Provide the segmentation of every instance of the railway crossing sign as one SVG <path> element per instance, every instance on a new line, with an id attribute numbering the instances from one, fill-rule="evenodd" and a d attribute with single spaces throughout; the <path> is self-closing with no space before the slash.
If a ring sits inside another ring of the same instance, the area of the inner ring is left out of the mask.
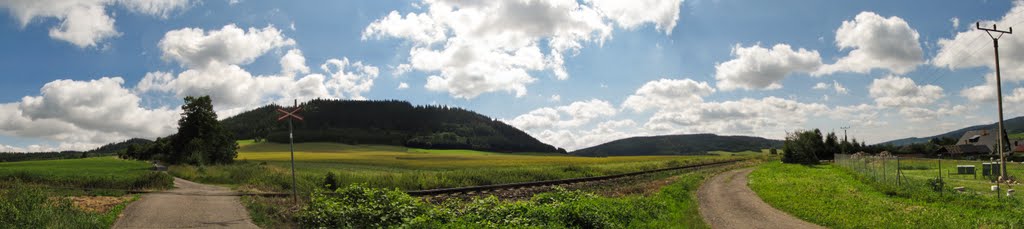
<path id="1" fill-rule="evenodd" d="M 297 105 L 297 100 L 294 101 L 294 108 L 290 111 L 281 108 L 276 111 L 283 114 L 277 118 L 278 122 L 288 118 L 289 136 L 291 156 L 291 164 L 293 197 L 293 201 L 296 205 L 297 203 L 296 178 L 295 177 L 294 154 L 294 144 L 293 127 L 292 120 L 296 119 L 300 121 L 304 121 L 304 119 L 300 116 L 296 114 L 303 109 L 302 107 Z"/>
<path id="2" fill-rule="evenodd" d="M 292 118 L 297 119 L 300 121 L 304 121 L 303 117 L 302 117 L 296 114 L 300 111 L 301 111 L 302 107 L 300 106 L 296 106 L 292 111 L 288 111 L 281 108 L 277 109 L 277 113 L 278 112 L 282 113 L 282 116 L 278 117 L 277 120 L 279 121 L 283 120 L 287 118 Z"/>

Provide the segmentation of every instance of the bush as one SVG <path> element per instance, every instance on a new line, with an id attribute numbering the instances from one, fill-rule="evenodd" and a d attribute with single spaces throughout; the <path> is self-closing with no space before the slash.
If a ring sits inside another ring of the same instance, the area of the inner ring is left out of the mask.
<path id="1" fill-rule="evenodd" d="M 338 187 L 338 182 L 336 176 L 333 172 L 328 172 L 325 177 L 324 181 L 323 182 L 323 186 L 329 190 L 336 190 Z"/>
<path id="2" fill-rule="evenodd" d="M 377 228 L 394 227 L 406 224 L 412 219 L 427 211 L 427 207 L 418 199 L 414 198 L 403 192 L 396 189 L 392 190 L 368 188 L 353 184 L 347 187 L 338 189 L 335 193 L 314 192 L 309 203 L 297 216 L 298 220 L 304 227 L 327 228 Z"/>
<path id="3" fill-rule="evenodd" d="M 815 129 L 816 130 L 802 131 L 797 131 L 789 134 L 788 133 L 783 145 L 783 151 L 782 162 L 787 163 L 812 164 L 817 164 L 819 159 L 817 156 L 823 154 L 826 150 L 825 144 L 819 130 Z"/>

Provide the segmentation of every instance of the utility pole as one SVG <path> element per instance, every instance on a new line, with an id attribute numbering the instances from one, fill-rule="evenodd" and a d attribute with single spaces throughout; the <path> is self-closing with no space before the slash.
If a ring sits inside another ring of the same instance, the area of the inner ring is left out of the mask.
<path id="1" fill-rule="evenodd" d="M 850 129 L 850 126 L 845 126 L 840 128 L 841 129 L 844 131 L 844 137 L 843 142 L 845 142 L 849 144 L 847 136 L 847 130 Z M 843 154 L 845 154 L 845 148 L 843 148 Z"/>
<path id="2" fill-rule="evenodd" d="M 998 30 L 996 25 L 994 23 L 991 29 L 980 27 L 980 22 L 976 22 L 976 28 L 979 30 L 985 31 L 993 41 L 995 54 L 995 68 L 997 88 L 998 113 L 999 118 L 997 134 L 998 136 L 998 150 L 1000 158 L 1000 173 L 1001 171 L 1000 181 L 1008 180 L 1008 176 L 1006 167 L 1006 163 L 1003 140 L 1004 140 L 1003 110 L 1002 105 L 1001 81 L 998 39 L 1005 34 L 1012 34 L 1012 27 L 1010 27 L 1008 31 Z M 998 33 L 998 36 L 993 35 L 993 32 Z"/>

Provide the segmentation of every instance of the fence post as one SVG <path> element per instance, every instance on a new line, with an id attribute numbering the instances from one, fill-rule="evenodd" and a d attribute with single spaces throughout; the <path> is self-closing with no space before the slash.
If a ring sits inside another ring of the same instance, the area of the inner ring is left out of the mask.
<path id="1" fill-rule="evenodd" d="M 899 187 L 901 184 L 901 168 L 900 161 L 899 157 L 896 157 L 897 163 L 897 172 L 896 176 L 897 180 L 897 186 Z"/>

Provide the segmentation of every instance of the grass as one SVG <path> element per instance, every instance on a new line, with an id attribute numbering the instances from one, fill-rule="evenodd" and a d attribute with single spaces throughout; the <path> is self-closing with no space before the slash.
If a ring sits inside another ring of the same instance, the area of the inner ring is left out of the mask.
<path id="1" fill-rule="evenodd" d="M 95 157 L 97 158 L 8 162 L 0 163 L 0 180 L 7 181 L 17 180 L 29 183 L 57 187 L 103 189 L 159 189 L 172 187 L 173 179 L 165 174 L 151 171 L 148 163 L 139 161 L 123 160 L 112 157 Z"/>
<path id="2" fill-rule="evenodd" d="M 605 197 L 586 192 L 561 190 L 539 194 L 528 200 L 511 201 L 498 199 L 492 196 L 465 201 L 450 201 L 440 204 L 428 204 L 395 190 L 367 188 L 358 184 L 339 189 L 336 193 L 341 194 L 331 196 L 314 194 L 310 203 L 298 215 L 297 220 L 303 223 L 303 227 L 350 228 L 393 228 L 398 227 L 421 228 L 708 228 L 699 213 L 696 191 L 706 178 L 740 164 L 692 172 L 671 172 L 673 182 L 650 195 L 631 195 L 619 197 Z M 266 212 L 262 204 L 255 209 Z"/>
<path id="3" fill-rule="evenodd" d="M 332 172 L 337 174 L 342 186 L 358 183 L 365 184 L 369 187 L 388 188 L 398 188 L 402 190 L 413 190 L 507 183 L 607 175 L 737 158 L 707 155 L 703 156 L 640 156 L 618 157 L 580 157 L 557 154 L 533 153 L 499 153 L 468 150 L 438 150 L 416 149 L 394 146 L 360 145 L 348 145 L 332 143 L 296 143 L 295 164 L 300 191 L 307 192 L 321 186 L 325 173 Z M 290 155 L 287 144 L 262 143 L 248 143 L 239 149 L 238 163 L 231 165 L 198 167 L 194 166 L 172 166 L 169 171 L 176 176 L 195 181 L 236 186 L 241 188 L 268 191 L 285 191 L 291 189 L 290 164 Z"/>
<path id="4" fill-rule="evenodd" d="M 806 166 L 773 162 L 762 165 L 750 175 L 750 187 L 765 201 L 773 206 L 802 219 L 831 228 L 1009 228 L 1024 224 L 1019 215 L 1024 214 L 1024 209 L 1019 208 L 1021 201 L 1014 199 L 1000 201 L 972 194 L 940 194 L 925 187 L 894 189 L 890 186 L 872 182 L 850 170 L 830 165 Z"/>
<path id="5" fill-rule="evenodd" d="M 0 189 L 0 228 L 109 228 L 128 204 L 138 199 L 137 195 L 128 201 L 119 204 L 106 212 L 93 212 L 80 209 L 74 206 L 69 199 L 64 198 L 60 195 L 40 187 L 27 185 L 20 182 L 10 182 L 5 189 Z"/>

